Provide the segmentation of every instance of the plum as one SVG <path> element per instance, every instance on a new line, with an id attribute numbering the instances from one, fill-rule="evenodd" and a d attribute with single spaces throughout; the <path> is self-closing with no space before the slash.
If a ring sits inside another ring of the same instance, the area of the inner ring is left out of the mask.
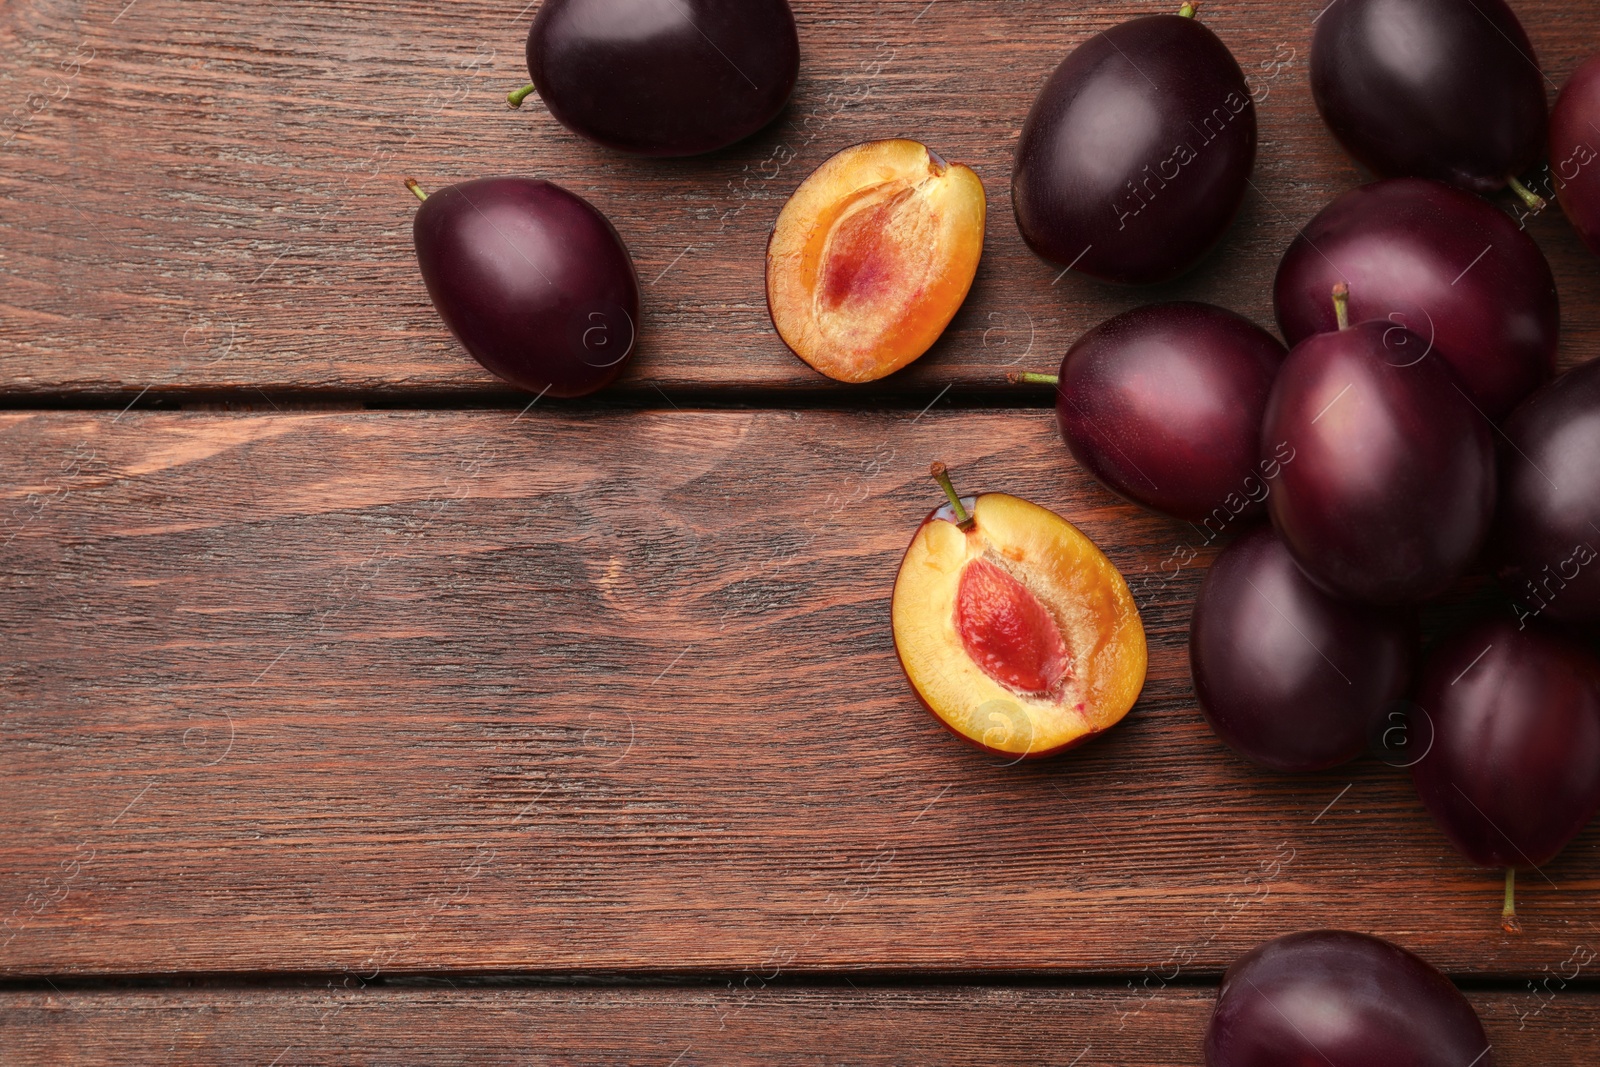
<path id="1" fill-rule="evenodd" d="M 1500 499 L 1492 542 L 1501 580 L 1523 605 L 1523 614 L 1576 623 L 1600 623 L 1600 361 L 1592 361 L 1571 370 L 1526 400 L 1504 424 L 1500 466 Z"/>
<path id="2" fill-rule="evenodd" d="M 532 84 L 508 97 L 514 107 L 535 90 L 558 121 L 580 135 L 620 151 L 653 156 L 687 156 L 713 151 L 746 138 L 771 122 L 788 102 L 799 73 L 799 45 L 796 24 L 787 0 L 544 0 L 527 39 L 527 61 Z"/>
<path id="3" fill-rule="evenodd" d="M 1443 641 L 1424 665 L 1417 701 L 1432 723 L 1433 746 L 1411 769 L 1414 785 L 1432 817 L 1459 851 L 1476 866 L 1507 868 L 1507 925 L 1514 923 L 1510 886 L 1515 868 L 1537 868 L 1553 859 L 1600 809 L 1600 663 L 1586 649 L 1541 624 L 1526 625 L 1504 616 L 1487 619 Z"/>
<path id="4" fill-rule="evenodd" d="M 766 284 L 770 316 L 785 344 L 814 370 L 836 380 L 858 384 L 883 378 L 925 354 L 941 336 L 973 285 L 983 249 L 988 204 L 981 178 L 967 166 L 949 163 L 918 141 L 895 139 L 859 144 L 836 153 L 804 180 L 780 212 L 768 245 Z"/>
<path id="5" fill-rule="evenodd" d="M 1418 642 L 1415 618 L 1408 613 L 1387 612 L 1335 600 L 1308 581 L 1272 529 L 1256 529 L 1226 548 L 1209 570 L 1195 603 L 1190 635 L 1190 660 L 1196 695 L 1207 721 L 1226 744 L 1249 760 L 1280 771 L 1313 771 L 1341 764 L 1361 754 L 1386 708 L 1405 694 Z"/>
<path id="6" fill-rule="evenodd" d="M 1064 357 L 1059 375 L 1016 374 L 1014 380 L 1055 385 L 1061 435 L 1075 459 L 1113 492 L 1153 510 L 1221 531 L 1233 522 L 1264 519 L 1268 485 L 1278 462 L 1257 463 L 1262 417 L 1272 384 L 1287 353 L 1281 342 L 1245 318 L 1209 304 L 1180 302 L 1143 306 L 1108 320 L 1083 334 Z"/>
<path id="7" fill-rule="evenodd" d="M 1351 155 L 1380 177 L 1413 176 L 1434 178 L 1476 193 L 1496 192 L 1538 162 L 1544 149 L 1548 116 L 1543 77 L 1526 33 L 1504 0 L 1339 0 L 1327 6 L 1318 18 L 1311 53 L 1311 84 L 1316 105 L 1330 129 Z"/>
<path id="8" fill-rule="evenodd" d="M 1193 5 L 1185 4 L 1184 14 L 1147 16 L 1114 26 L 1080 45 L 1060 65 L 1041 90 L 1022 128 L 1013 175 L 1013 203 L 1020 234 L 1037 255 L 1103 280 L 1127 284 L 1148 284 L 1168 280 L 1193 267 L 1223 236 L 1242 203 L 1255 157 L 1257 130 L 1254 101 L 1235 58 L 1213 32 L 1193 18 Z"/>
<path id="9" fill-rule="evenodd" d="M 487 369 L 521 389 L 557 397 L 578 397 L 598 391 L 619 376 L 634 352 L 640 318 L 640 293 L 634 266 L 619 234 L 607 219 L 584 199 L 546 180 L 506 177 L 469 181 L 426 195 L 413 181 L 407 184 L 424 200 L 414 219 L 413 236 L 421 273 L 436 310 L 467 351 Z"/>
<path id="10" fill-rule="evenodd" d="M 1473 562 L 1488 535 L 1495 499 L 1495 458 L 1489 423 L 1474 409 L 1453 371 L 1422 337 L 1382 319 L 1311 336 L 1291 352 L 1272 390 L 1263 425 L 1262 456 L 1277 455 L 1286 445 L 1296 458 L 1283 466 L 1269 500 L 1269 514 L 1297 563 L 1315 582 L 1336 596 L 1379 605 L 1415 604 L 1444 592 Z"/>
<path id="11" fill-rule="evenodd" d="M 1600 164 L 1600 101 L 1600 54 L 1589 58 L 1575 71 L 1561 91 L 1550 116 L 1548 157 L 1557 196 L 1564 212 L 1591 250 L 1600 252 Z"/>
<path id="12" fill-rule="evenodd" d="M 950 731 L 974 745 L 1015 762 L 1046 757 L 1074 748 L 1109 730 L 1131 710 L 1144 686 L 1148 661 L 1146 635 L 1129 587 L 1110 560 L 1077 527 L 1043 507 L 1007 494 L 992 493 L 966 499 L 957 495 L 944 464 L 932 465 L 948 502 L 930 513 L 918 528 L 901 564 L 892 596 L 891 623 L 896 651 L 908 679 L 923 704 Z"/>
<path id="13" fill-rule="evenodd" d="M 1282 259 L 1273 290 L 1279 328 L 1291 347 L 1312 334 L 1337 328 L 1328 293 L 1335 283 L 1347 284 L 1352 320 L 1387 319 L 1423 335 L 1456 371 L 1475 402 L 1491 419 L 1499 419 L 1554 373 L 1561 310 L 1554 275 L 1538 245 L 1503 212 L 1479 198 L 1427 179 L 1395 179 L 1368 184 L 1336 198 L 1302 230 Z"/>
<path id="14" fill-rule="evenodd" d="M 1491 1045 L 1475 1010 L 1449 979 L 1416 955 L 1380 938 L 1346 931 L 1322 930 L 1290 934 L 1268 941 L 1235 960 L 1226 971 L 1205 1036 L 1206 1067 L 1276 1067 L 1329 1064 L 1350 1067 L 1493 1067 Z"/>

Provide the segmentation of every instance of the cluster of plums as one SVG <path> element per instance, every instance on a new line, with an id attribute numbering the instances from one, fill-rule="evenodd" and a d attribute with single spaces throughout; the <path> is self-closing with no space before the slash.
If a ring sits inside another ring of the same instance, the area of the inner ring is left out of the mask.
<path id="1" fill-rule="evenodd" d="M 1402 756 L 1429 811 L 1473 863 L 1504 868 L 1509 872 L 1549 861 L 1600 809 L 1600 664 L 1573 626 L 1600 622 L 1600 361 L 1552 380 L 1560 321 L 1556 284 L 1537 244 L 1486 196 L 1510 186 L 1532 209 L 1543 203 L 1519 178 L 1548 154 L 1556 196 L 1588 244 L 1600 245 L 1600 57 L 1576 73 L 1550 115 L 1530 42 L 1504 0 L 1339 0 L 1319 16 L 1312 53 L 1313 96 L 1331 131 L 1379 180 L 1339 196 L 1301 231 L 1280 264 L 1273 298 L 1284 343 L 1241 316 L 1200 303 L 1146 305 L 1087 331 L 1067 353 L 1055 382 L 1060 430 L 1077 461 L 1117 494 L 1232 542 L 1214 562 L 1194 607 L 1190 649 L 1197 699 L 1217 735 L 1247 758 L 1282 771 L 1328 769 L 1381 743 Z M 1258 140 L 1253 95 L 1233 55 L 1186 2 L 1178 14 L 1141 17 L 1098 34 L 1068 55 L 1044 86 L 1022 128 L 1011 185 L 1017 228 L 1038 255 L 1105 282 L 1139 285 L 1170 280 L 1199 264 L 1232 224 L 1248 188 Z M 1143 629 L 1126 583 L 1088 538 L 1049 511 L 1001 493 L 962 499 L 938 466 L 948 500 L 918 530 L 895 590 L 895 642 L 915 690 L 948 727 L 989 749 L 1022 758 L 1062 751 L 1114 725 L 1136 701 L 1147 665 Z M 869 381 L 905 366 L 932 346 L 968 294 L 981 255 L 987 207 L 978 177 L 913 140 L 881 140 L 843 150 L 804 181 L 776 220 L 766 262 L 768 303 L 779 336 L 814 369 L 843 381 Z M 616 379 L 636 347 L 641 291 L 618 232 L 585 200 L 547 181 L 495 177 L 425 194 L 413 230 L 423 277 L 439 313 L 470 354 L 507 381 L 540 395 L 585 396 Z M 529 88 L 569 130 L 620 151 L 661 157 L 730 146 L 774 120 L 797 82 L 800 44 L 787 0 L 545 0 L 528 35 Z M 1449 982 L 1410 953 L 1363 935 L 1320 931 L 1262 945 L 1229 969 L 1206 1042 L 1212 1067 L 1291 1062 L 1488 1064 L 1486 1039 L 1472 1009 Z M 1421 652 L 1416 607 L 1449 591 L 1481 560 L 1493 566 L 1509 597 L 1505 608 Z"/>
<path id="2" fill-rule="evenodd" d="M 1600 623 L 1600 360 L 1552 380 L 1559 330 L 1557 287 L 1540 248 L 1504 211 L 1475 195 L 1516 181 L 1543 154 L 1547 124 L 1542 78 L 1517 19 L 1499 0 L 1342 0 L 1321 17 L 1312 48 L 1312 80 L 1318 105 L 1334 134 L 1381 179 L 1338 197 L 1301 230 L 1280 264 L 1273 294 L 1279 327 L 1293 350 L 1234 313 L 1198 303 L 1144 306 L 1091 329 L 1067 353 L 1056 381 L 1060 430 L 1076 459 L 1121 496 L 1202 528 L 1208 540 L 1238 533 L 1209 571 L 1194 607 L 1189 653 L 1198 702 L 1215 732 L 1241 755 L 1280 771 L 1326 770 L 1375 747 L 1409 769 L 1424 804 L 1462 854 L 1479 866 L 1535 868 L 1553 858 L 1600 809 L 1600 663 L 1571 624 Z M 1197 60 L 1167 28 L 1182 21 L 1156 16 L 1116 27 L 1117 48 L 1096 45 L 1092 61 L 1139 99 L 1161 90 L 1162 69 L 1193 73 Z M 1493 566 L 1510 598 L 1504 609 L 1449 636 L 1421 657 L 1416 608 L 1452 589 L 1481 559 Z M 1180 177 L 1150 189 L 1146 209 L 1174 205 L 1188 228 L 1198 216 L 1229 219 L 1247 181 L 1252 140 L 1239 139 L 1227 197 Z M 1593 60 L 1558 103 L 1548 150 L 1552 159 L 1580 158 L 1600 119 Z M 1188 266 L 1187 228 L 1172 242 L 1144 234 L 1111 277 L 1162 278 Z M 1600 202 L 1600 178 L 1557 166 L 1558 193 L 1575 217 Z M 1094 235 L 1102 255 L 1122 255 L 1115 231 Z M 1224 49 L 1211 61 L 1219 79 L 1237 69 Z M 1419 32 L 1436 62 L 1416 65 Z M 1221 79 L 1212 93 L 1223 100 L 1238 88 Z M 1045 156 L 1082 158 L 1083 144 Z M 1118 175 L 1137 188 L 1144 167 Z M 1124 76 L 1134 64 L 1156 82 Z"/>

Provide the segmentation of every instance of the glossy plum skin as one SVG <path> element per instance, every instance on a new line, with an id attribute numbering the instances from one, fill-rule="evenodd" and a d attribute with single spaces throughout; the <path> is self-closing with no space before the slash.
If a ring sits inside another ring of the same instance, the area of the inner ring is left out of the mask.
<path id="1" fill-rule="evenodd" d="M 1489 194 L 1538 162 L 1544 150 L 1548 117 L 1543 78 L 1525 31 L 1504 0 L 1338 0 L 1318 18 L 1311 54 L 1311 83 L 1316 106 L 1332 132 L 1351 155 L 1380 177 L 1413 176 L 1434 178 L 1469 191 Z"/>
<path id="2" fill-rule="evenodd" d="M 1432 721 L 1433 745 L 1412 768 L 1413 781 L 1424 804 L 1455 847 L 1476 866 L 1526 868 L 1547 863 L 1586 825 L 1600 807 L 1600 662 L 1578 645 L 1535 622 L 1524 626 L 1508 615 L 1486 621 L 1448 639 L 1428 656 L 1416 701 Z"/>
<path id="3" fill-rule="evenodd" d="M 746 138 L 771 122 L 787 103 L 799 74 L 799 45 L 796 25 L 787 0 L 544 0 L 527 39 L 527 62 L 532 81 L 552 115 L 567 128 L 603 145 L 629 153 L 654 156 L 686 156 L 714 151 Z"/>
<path id="4" fill-rule="evenodd" d="M 1444 592 L 1472 563 L 1487 536 L 1495 500 L 1495 463 L 1489 423 L 1468 403 L 1454 374 L 1419 336 L 1380 320 L 1309 338 L 1292 351 L 1273 388 L 1263 426 L 1262 455 L 1278 454 L 1286 443 L 1295 458 L 1284 464 L 1268 503 L 1272 520 L 1300 567 L 1319 585 L 1337 597 L 1381 605 L 1415 604 Z"/>
<path id="5" fill-rule="evenodd" d="M 1571 370 L 1526 400 L 1503 425 L 1505 443 L 1500 452 L 1500 495 L 1493 543 L 1500 578 L 1528 614 L 1573 623 L 1600 623 L 1600 361 L 1592 361 Z"/>
<path id="6" fill-rule="evenodd" d="M 1196 695 L 1208 723 L 1224 742 L 1245 758 L 1279 771 L 1315 771 L 1346 763 L 1366 750 L 1374 724 L 1381 722 L 1385 707 L 1406 694 L 1418 645 L 1416 621 L 1409 613 L 1391 613 L 1334 600 L 1307 580 L 1274 531 L 1262 527 L 1248 533 L 1224 550 L 1207 574 L 1195 604 L 1190 635 L 1190 662 Z"/>
<path id="7" fill-rule="evenodd" d="M 1195 302 L 1144 306 L 1109 320 L 1083 334 L 1061 363 L 1056 414 L 1063 438 L 1076 460 L 1109 488 L 1135 503 L 1184 520 L 1203 522 L 1216 515 L 1223 526 L 1234 519 L 1257 520 L 1265 516 L 1266 479 L 1257 464 L 1261 421 L 1272 383 L 1287 353 L 1281 342 L 1246 319 L 1223 309 Z"/>
<path id="8" fill-rule="evenodd" d="M 1548 156 L 1558 199 L 1566 215 L 1591 250 L 1600 252 L 1600 134 L 1595 131 L 1600 125 L 1600 55 L 1590 57 L 1577 69 L 1562 89 L 1550 117 Z"/>
<path id="9" fill-rule="evenodd" d="M 1382 939 L 1347 931 L 1323 930 L 1291 934 L 1268 941 L 1235 960 L 1225 973 L 1205 1038 L 1206 1067 L 1281 1067 L 1329 1064 L 1352 1067 L 1493 1067 L 1489 1038 L 1470 1003 L 1448 979 L 1421 958 Z"/>
<path id="10" fill-rule="evenodd" d="M 1304 228 L 1281 260 L 1273 295 L 1279 327 L 1289 345 L 1337 327 L 1329 293 L 1337 281 L 1348 284 L 1351 320 L 1390 319 L 1433 341 L 1434 348 L 1450 363 L 1487 417 L 1499 419 L 1553 374 L 1560 326 L 1560 306 L 1553 274 L 1539 246 L 1503 212 L 1478 197 L 1424 179 L 1392 179 L 1362 186 L 1335 199 Z"/>
<path id="11" fill-rule="evenodd" d="M 428 196 L 414 217 L 414 242 L 424 282 L 438 312 L 468 352 L 490 371 L 519 388 L 554 397 L 582 397 L 605 387 L 620 374 L 633 354 L 640 315 L 640 294 L 634 267 L 620 236 L 605 217 L 584 199 L 550 182 L 520 178 L 490 178 L 454 185 Z"/>
<path id="12" fill-rule="evenodd" d="M 1086 41 L 1065 59 L 1040 91 L 1021 132 L 1013 178 L 1013 203 L 1021 235 L 1038 255 L 1099 279 L 1124 284 L 1150 284 L 1170 279 L 1193 267 L 1223 236 L 1243 200 L 1256 152 L 1257 135 L 1255 105 L 1237 62 L 1222 42 L 1197 20 L 1176 15 L 1154 15 L 1122 23 Z"/>

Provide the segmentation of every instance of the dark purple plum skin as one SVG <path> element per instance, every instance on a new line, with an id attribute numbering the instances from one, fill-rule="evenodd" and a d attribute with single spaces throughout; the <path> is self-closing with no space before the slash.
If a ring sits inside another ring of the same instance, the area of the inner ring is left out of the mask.
<path id="1" fill-rule="evenodd" d="M 1425 179 L 1393 179 L 1364 185 L 1335 199 L 1306 226 L 1283 257 L 1276 277 L 1274 299 L 1279 327 L 1291 347 L 1313 334 L 1337 329 L 1329 293 L 1337 281 L 1349 285 L 1350 320 L 1389 319 L 1429 339 L 1456 371 L 1485 415 L 1498 420 L 1554 373 L 1560 323 L 1560 303 L 1552 271 L 1539 246 L 1502 211 L 1477 197 Z"/>
<path id="2" fill-rule="evenodd" d="M 1600 809 L 1600 663 L 1582 647 L 1538 623 L 1525 625 L 1508 616 L 1487 620 L 1445 640 L 1426 660 L 1416 701 L 1432 725 L 1433 745 L 1412 768 L 1413 785 L 1436 822 L 1462 855 L 1478 866 L 1527 868 L 1549 863 Z"/>
<path id="3" fill-rule="evenodd" d="M 555 397 L 577 397 L 593 393 L 617 379 L 634 352 L 640 315 L 640 294 L 635 270 L 623 241 L 605 216 L 579 196 L 544 180 L 507 177 L 476 180 L 441 189 L 422 202 L 414 221 L 414 241 L 423 278 L 436 309 L 466 350 L 491 372 L 523 390 Z"/>
<path id="4" fill-rule="evenodd" d="M 1472 192 L 1491 193 L 1538 162 L 1544 152 L 1548 117 L 1544 81 L 1532 47 L 1517 17 L 1502 0 L 1337 0 L 1319 16 L 1312 44 L 1311 83 L 1316 106 L 1330 130 L 1355 159 L 1380 177 L 1412 176 L 1433 178 Z"/>
<path id="5" fill-rule="evenodd" d="M 1575 623 L 1600 623 L 1600 361 L 1592 361 L 1571 370 L 1527 399 L 1503 425 L 1504 442 L 1500 450 L 1500 497 L 1492 542 L 1500 579 L 1528 615 Z"/>
<path id="6" fill-rule="evenodd" d="M 1194 522 L 1254 521 L 1265 517 L 1266 478 L 1257 464 L 1261 422 L 1271 385 L 1287 353 L 1278 340 L 1243 317 L 1217 307 L 1196 302 L 1145 306 L 1115 317 L 1086 332 L 1069 350 L 1061 365 L 1056 412 L 1062 436 L 1076 460 L 1115 493 L 1153 510 Z"/>
<path id="7" fill-rule="evenodd" d="M 714 151 L 744 139 L 770 123 L 786 105 L 798 78 L 800 55 L 797 28 L 787 0 L 544 0 L 527 38 L 527 62 L 532 81 L 551 114 L 567 128 L 595 142 L 628 153 L 651 156 L 688 156 Z"/>
<path id="8" fill-rule="evenodd" d="M 1257 148 L 1255 104 L 1236 60 L 1213 32 L 1193 18 L 1157 14 L 1122 23 L 1084 42 L 1063 61 L 1039 93 L 1020 134 L 1013 177 L 1013 201 L 1018 228 L 1035 254 L 1093 277 L 1122 284 L 1150 284 L 1171 279 L 1193 267 L 1223 236 L 1242 203 Z"/>
<path id="9" fill-rule="evenodd" d="M 1379 605 L 1415 604 L 1444 592 L 1473 562 L 1488 535 L 1495 499 L 1495 458 L 1489 423 L 1470 405 L 1453 371 L 1419 337 L 1401 327 L 1379 320 L 1308 338 L 1292 350 L 1273 388 L 1263 426 L 1262 455 L 1277 455 L 1287 446 L 1295 458 L 1283 464 L 1269 501 L 1269 514 L 1299 566 L 1320 586 L 1337 597 Z"/>
<path id="10" fill-rule="evenodd" d="M 1590 250 L 1600 252 L 1600 131 L 1600 54 L 1587 59 L 1573 74 L 1561 91 L 1550 117 L 1548 157 L 1558 199 L 1566 215 Z"/>
<path id="11" fill-rule="evenodd" d="M 1418 645 L 1417 623 L 1410 613 L 1381 611 L 1334 599 L 1310 583 L 1273 530 L 1259 527 L 1228 546 L 1210 568 L 1194 605 L 1190 635 L 1190 662 L 1196 695 L 1204 715 L 1218 737 L 1243 757 L 1274 770 L 1297 772 L 1323 770 L 1346 762 L 1365 752 L 1375 724 L 1381 723 L 1384 710 L 1407 692 Z"/>
<path id="12" fill-rule="evenodd" d="M 1206 1067 L 1294 1067 L 1331 1064 L 1356 1067 L 1493 1067 L 1488 1038 L 1472 1006 L 1452 982 L 1421 958 L 1380 938 L 1346 931 L 1322 930 L 1290 934 L 1268 941 L 1235 960 L 1226 971 L 1205 1036 Z"/>

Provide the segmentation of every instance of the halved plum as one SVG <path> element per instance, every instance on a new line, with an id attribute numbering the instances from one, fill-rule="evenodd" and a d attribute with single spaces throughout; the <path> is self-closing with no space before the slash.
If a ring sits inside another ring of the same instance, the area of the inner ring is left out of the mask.
<path id="1" fill-rule="evenodd" d="M 1038 505 L 1002 493 L 958 500 L 940 466 L 935 471 L 952 499 L 925 519 L 902 562 L 892 600 L 892 624 L 898 656 L 915 691 L 936 718 L 958 736 L 994 753 L 1019 758 L 1039 758 L 1070 749 L 1113 727 L 1133 707 L 1143 687 L 1147 665 L 1146 635 L 1125 579 L 1101 551 L 1071 523 Z"/>
<path id="2" fill-rule="evenodd" d="M 858 383 L 880 379 L 919 358 L 941 335 L 970 291 L 982 252 L 987 203 L 982 182 L 970 168 L 946 162 L 919 142 L 904 139 L 870 142 L 847 148 L 825 162 L 801 184 L 779 215 L 768 247 L 767 296 L 773 323 L 786 344 L 816 371 L 840 381 Z"/>

